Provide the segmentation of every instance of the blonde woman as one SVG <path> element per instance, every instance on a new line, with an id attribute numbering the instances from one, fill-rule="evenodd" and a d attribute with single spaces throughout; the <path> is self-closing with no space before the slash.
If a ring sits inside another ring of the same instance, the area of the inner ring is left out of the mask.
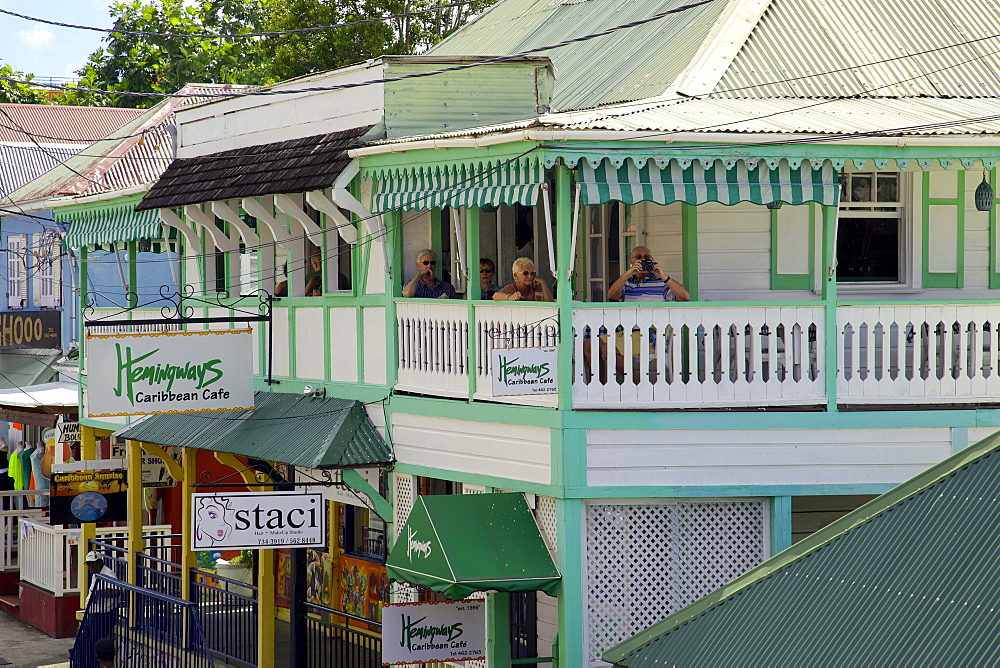
<path id="1" fill-rule="evenodd" d="M 533 259 L 522 257 L 515 260 L 512 267 L 513 282 L 507 285 L 493 295 L 493 301 L 535 301 L 554 302 L 554 296 L 545 282 L 538 278 Z"/>

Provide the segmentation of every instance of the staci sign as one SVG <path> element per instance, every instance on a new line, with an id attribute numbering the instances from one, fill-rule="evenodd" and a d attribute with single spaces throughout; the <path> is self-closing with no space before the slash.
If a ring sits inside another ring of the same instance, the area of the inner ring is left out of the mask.
<path id="1" fill-rule="evenodd" d="M 477 660 L 486 658 L 486 606 L 484 600 L 468 600 L 397 604 L 388 604 L 383 607 L 382 624 L 382 666 Z"/>
<path id="2" fill-rule="evenodd" d="M 558 392 L 557 373 L 557 347 L 536 347 L 534 348 L 492 348 L 491 365 L 493 381 L 493 396 L 535 395 L 540 394 L 554 394 Z"/>
<path id="3" fill-rule="evenodd" d="M 280 492 L 252 493 L 193 494 L 193 550 L 208 550 L 307 547 L 326 548 L 326 514 L 323 496 L 319 493 Z"/>
<path id="4" fill-rule="evenodd" d="M 253 409 L 252 332 L 248 330 L 165 332 L 109 335 L 87 334 L 88 406 L 90 417 L 219 411 Z"/>

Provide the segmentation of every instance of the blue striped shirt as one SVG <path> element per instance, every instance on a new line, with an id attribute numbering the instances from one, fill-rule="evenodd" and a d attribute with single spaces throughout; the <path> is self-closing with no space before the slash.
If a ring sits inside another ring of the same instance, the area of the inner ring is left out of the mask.
<path id="1" fill-rule="evenodd" d="M 646 273 L 644 280 L 639 281 L 637 275 L 633 275 L 626 280 L 623 290 L 622 302 L 650 302 L 673 301 L 674 296 L 666 281 L 651 273 Z"/>

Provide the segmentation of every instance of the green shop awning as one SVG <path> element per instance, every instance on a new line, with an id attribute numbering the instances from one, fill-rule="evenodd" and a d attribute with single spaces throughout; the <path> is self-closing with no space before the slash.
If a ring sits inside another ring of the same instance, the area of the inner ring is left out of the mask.
<path id="1" fill-rule="evenodd" d="M 544 167 L 536 160 L 520 160 L 496 165 L 479 164 L 444 167 L 421 168 L 378 175 L 379 183 L 373 199 L 373 210 L 377 213 L 396 210 L 426 210 L 447 207 L 476 207 L 520 204 L 533 205 L 538 202 L 539 191 L 544 179 Z"/>
<path id="2" fill-rule="evenodd" d="M 452 600 L 458 600 L 480 591 L 514 592 L 540 590 L 556 596 L 560 578 L 522 493 L 419 496 L 406 522 L 397 532 L 397 539 L 387 560 L 387 573 L 390 578 L 442 593 Z"/>
<path id="3" fill-rule="evenodd" d="M 153 415 L 116 432 L 117 436 L 154 444 L 211 450 L 309 468 L 350 468 L 383 465 L 394 461 L 391 449 L 378 432 L 359 401 L 345 399 L 310 397 L 294 394 L 256 392 L 254 410 Z"/>
<path id="4" fill-rule="evenodd" d="M 815 166 L 804 160 L 793 167 L 787 160 L 761 161 L 711 159 L 701 160 L 671 158 L 665 159 L 645 159 L 630 157 L 614 163 L 608 158 L 601 160 L 596 166 L 586 159 L 580 161 L 578 168 L 583 204 L 594 205 L 614 201 L 630 204 L 647 201 L 663 205 L 679 202 L 695 205 L 713 202 L 729 205 L 745 202 L 764 204 L 778 201 L 793 205 L 812 201 L 832 207 L 838 203 L 839 189 L 836 169 L 828 159 Z"/>
<path id="5" fill-rule="evenodd" d="M 158 210 L 136 212 L 132 204 L 80 211 L 55 211 L 56 221 L 68 223 L 69 229 L 64 241 L 64 246 L 68 248 L 79 248 L 94 245 L 133 241 L 144 238 L 159 239 L 162 235 Z"/>

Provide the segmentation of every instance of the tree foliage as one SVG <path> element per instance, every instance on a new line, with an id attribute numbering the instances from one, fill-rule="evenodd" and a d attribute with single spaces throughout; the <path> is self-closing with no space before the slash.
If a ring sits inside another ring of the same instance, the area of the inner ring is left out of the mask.
<path id="1" fill-rule="evenodd" d="M 5 78 L 0 80 L 0 102 L 7 103 L 32 104 L 44 104 L 49 102 L 48 95 L 27 84 L 12 82 L 5 79 L 31 80 L 32 76 L 15 70 L 8 64 L 2 64 L 0 68 L 0 76 Z"/>

